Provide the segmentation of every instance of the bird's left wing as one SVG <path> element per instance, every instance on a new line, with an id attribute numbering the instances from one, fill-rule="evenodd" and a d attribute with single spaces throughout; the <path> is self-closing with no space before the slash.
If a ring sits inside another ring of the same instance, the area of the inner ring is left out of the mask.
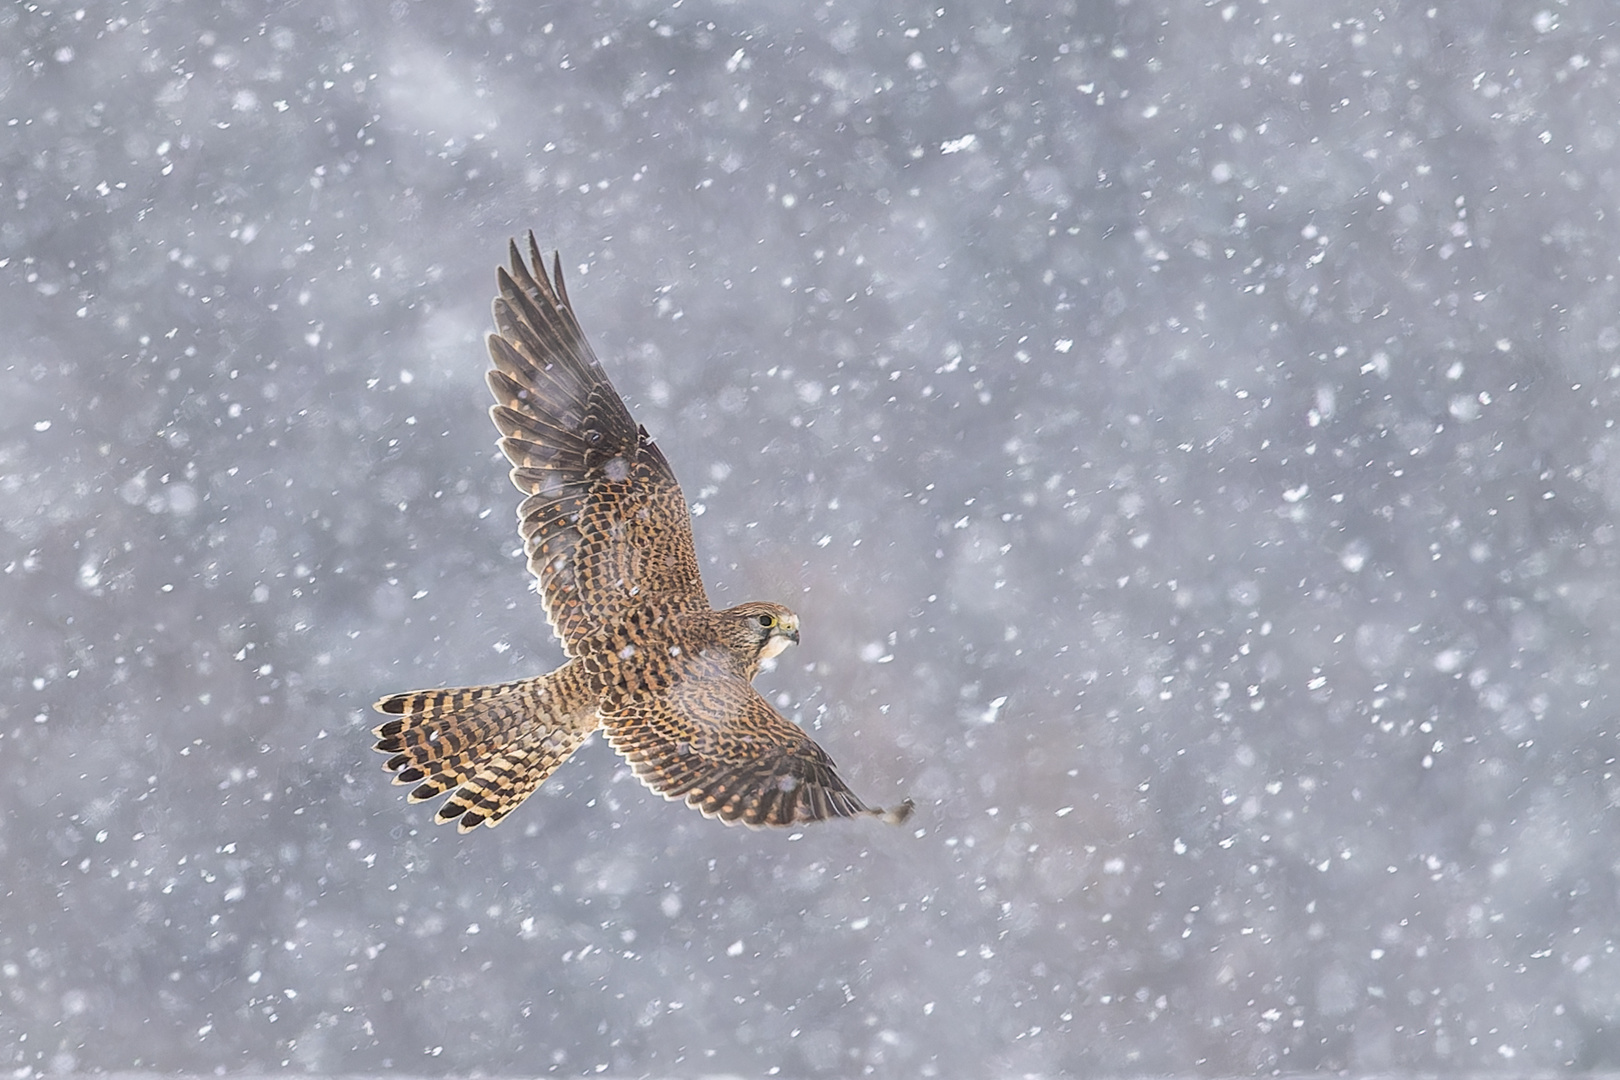
<path id="1" fill-rule="evenodd" d="M 577 655 L 581 641 L 653 600 L 666 610 L 705 610 L 709 607 L 697 563 L 687 505 L 668 463 L 646 431 L 634 422 L 584 337 L 567 296 L 558 258 L 549 277 L 531 232 L 527 265 L 513 242 L 509 269 L 498 270 L 499 294 L 492 307 L 498 331 L 488 339 L 494 367 L 486 376 L 496 403 L 490 410 L 516 486 L 528 495 L 519 508 L 520 533 L 549 619 L 569 655 Z"/>
<path id="2" fill-rule="evenodd" d="M 742 678 L 726 675 L 679 682 L 657 694 L 644 695 L 615 713 L 603 715 L 605 736 L 642 782 L 669 800 L 681 800 L 710 817 L 754 827 L 791 825 L 837 817 L 875 816 L 894 824 L 902 823 L 913 811 L 910 799 L 890 811 L 866 806 L 841 780 L 830 757 L 800 728 L 783 718 Z"/>

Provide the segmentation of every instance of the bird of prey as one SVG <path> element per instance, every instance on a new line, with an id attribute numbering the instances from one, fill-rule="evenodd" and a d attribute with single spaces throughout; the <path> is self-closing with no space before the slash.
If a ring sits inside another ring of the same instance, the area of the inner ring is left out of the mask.
<path id="1" fill-rule="evenodd" d="M 516 487 L 526 495 L 518 510 L 520 532 L 545 612 L 568 660 L 550 674 L 496 685 L 424 690 L 386 696 L 373 707 L 393 717 L 373 730 L 396 784 L 412 785 L 411 802 L 451 793 L 435 816 L 464 830 L 501 822 L 598 728 L 649 789 L 723 821 L 762 828 L 868 814 L 898 825 L 912 812 L 910 799 L 889 810 L 869 807 L 846 787 L 829 756 L 802 729 L 779 715 L 751 684 L 762 662 L 800 640 L 798 616 L 781 605 L 757 601 L 714 611 L 701 581 L 687 503 L 663 454 L 618 396 L 579 327 L 555 256 L 549 277 L 531 231 L 527 265 L 512 241 L 509 268 L 498 268 L 488 384 L 496 402 L 490 411 Z"/>

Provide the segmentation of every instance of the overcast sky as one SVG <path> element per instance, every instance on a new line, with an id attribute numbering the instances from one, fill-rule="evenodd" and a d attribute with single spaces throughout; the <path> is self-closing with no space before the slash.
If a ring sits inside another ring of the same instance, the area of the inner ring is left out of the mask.
<path id="1" fill-rule="evenodd" d="M 1620 1069 L 1617 592 L 1620 46 L 1610 5 L 1260 0 L 1031 4 L 345 2 L 182 3 L 0 11 L 0 853 L 0 1064 L 16 1076 L 96 1070 L 528 1075 L 1014 1076 Z M 867 801 L 918 800 L 905 829 L 848 821 L 785 834 L 729 829 L 647 792 L 597 739 L 500 827 L 458 837 L 388 784 L 370 739 L 372 700 L 401 689 L 522 678 L 560 663 L 525 574 L 482 376 L 494 276 L 508 238 L 529 229 L 561 254 L 576 311 L 610 375 L 682 480 L 713 600 L 774 599 L 799 612 L 804 638 L 757 685 L 824 745 Z"/>

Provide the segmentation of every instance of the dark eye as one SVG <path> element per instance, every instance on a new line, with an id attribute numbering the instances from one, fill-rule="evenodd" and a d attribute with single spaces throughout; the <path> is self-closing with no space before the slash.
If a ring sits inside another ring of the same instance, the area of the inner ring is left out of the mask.
<path id="1" fill-rule="evenodd" d="M 772 614 L 760 614 L 757 618 L 761 627 L 769 629 L 776 625 L 777 620 Z"/>

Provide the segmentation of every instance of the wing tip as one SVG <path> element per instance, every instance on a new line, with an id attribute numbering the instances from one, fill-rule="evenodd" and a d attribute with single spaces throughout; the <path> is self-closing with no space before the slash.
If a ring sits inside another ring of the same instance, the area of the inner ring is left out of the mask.
<path id="1" fill-rule="evenodd" d="M 912 816 L 915 810 L 915 802 L 908 797 L 896 806 L 888 809 L 874 809 L 873 814 L 886 824 L 897 826 L 905 824 Z"/>

